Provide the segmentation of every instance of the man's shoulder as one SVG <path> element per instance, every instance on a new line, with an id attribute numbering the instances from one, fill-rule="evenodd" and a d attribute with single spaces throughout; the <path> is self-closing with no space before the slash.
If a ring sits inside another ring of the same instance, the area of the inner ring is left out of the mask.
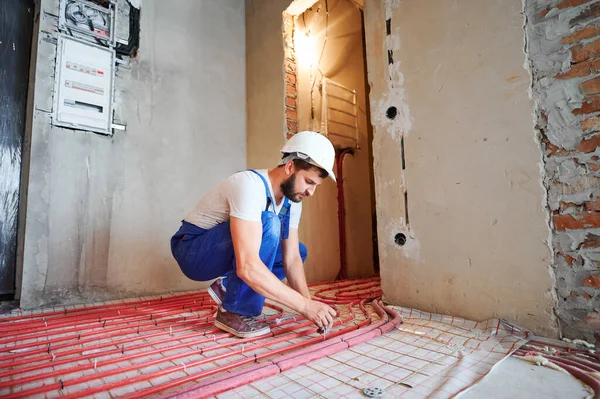
<path id="1" fill-rule="evenodd" d="M 226 187 L 235 191 L 240 191 L 245 193 L 252 192 L 257 192 L 263 195 L 265 190 L 263 181 L 260 176 L 253 172 L 249 170 L 244 170 L 236 173 L 230 176 L 226 181 Z"/>
<path id="2" fill-rule="evenodd" d="M 227 180 L 232 183 L 235 184 L 254 183 L 252 184 L 260 183 L 262 186 L 262 180 L 259 175 L 250 170 L 246 170 L 237 172 L 230 176 Z"/>

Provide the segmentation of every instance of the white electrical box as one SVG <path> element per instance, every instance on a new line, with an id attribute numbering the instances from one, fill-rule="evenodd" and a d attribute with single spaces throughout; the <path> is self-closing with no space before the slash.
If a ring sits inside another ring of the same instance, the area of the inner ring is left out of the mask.
<path id="1" fill-rule="evenodd" d="M 92 131 L 112 135 L 112 99 L 115 58 L 115 52 L 111 49 L 86 43 L 68 36 L 60 35 L 58 42 L 58 52 L 56 70 L 53 123 L 59 126 Z"/>

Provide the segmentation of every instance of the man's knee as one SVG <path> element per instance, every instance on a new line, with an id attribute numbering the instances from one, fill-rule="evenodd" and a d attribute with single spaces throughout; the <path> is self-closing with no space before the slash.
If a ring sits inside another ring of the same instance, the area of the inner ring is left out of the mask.
<path id="1" fill-rule="evenodd" d="M 307 252 L 307 247 L 302 243 L 300 241 L 299 246 L 299 250 L 302 261 L 304 263 L 307 257 L 308 251 Z"/>

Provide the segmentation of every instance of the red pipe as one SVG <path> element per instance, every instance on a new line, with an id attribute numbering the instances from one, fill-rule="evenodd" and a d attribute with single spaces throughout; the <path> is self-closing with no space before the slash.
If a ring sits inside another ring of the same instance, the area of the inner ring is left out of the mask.
<path id="1" fill-rule="evenodd" d="M 7 325 L 12 328 L 19 328 L 23 325 L 18 323 L 34 322 L 38 323 L 42 322 L 43 317 L 48 320 L 54 317 L 64 317 L 77 316 L 77 312 L 86 315 L 94 314 L 94 311 L 113 310 L 117 310 L 127 308 L 142 309 L 146 306 L 154 306 L 155 303 L 189 303 L 191 298 L 197 298 L 206 302 L 210 302 L 211 300 L 207 292 L 201 292 L 197 293 L 191 293 L 169 297 L 165 299 L 143 300 L 133 301 L 121 303 L 103 305 L 99 305 L 82 308 L 65 309 L 61 311 L 53 311 L 26 315 L 2 317 L 0 320 L 0 326 Z"/>
<path id="2" fill-rule="evenodd" d="M 340 329 L 292 344 L 291 340 L 315 333 L 316 329 L 310 321 L 296 323 L 302 316 L 275 323 L 275 319 L 280 318 L 283 312 L 281 308 L 269 305 L 277 310 L 278 314 L 266 318 L 274 329 L 270 335 L 247 339 L 236 339 L 210 346 L 197 344 L 216 342 L 217 336 L 194 342 L 192 349 L 190 341 L 162 348 L 162 352 L 188 347 L 190 351 L 147 361 L 143 363 L 111 370 L 102 371 L 72 379 L 63 379 L 45 386 L 12 393 L 6 397 L 20 397 L 40 394 L 69 387 L 69 392 L 61 391 L 62 396 L 80 397 L 129 385 L 179 371 L 224 359 L 244 353 L 243 343 L 252 343 L 245 351 L 251 351 L 284 342 L 289 344 L 273 351 L 262 351 L 249 358 L 188 376 L 135 393 L 132 397 L 142 397 L 213 375 L 283 353 L 288 354 L 264 363 L 253 365 L 247 370 L 262 369 L 250 374 L 242 370 L 233 372 L 242 379 L 255 379 L 258 374 L 263 375 L 305 363 L 311 359 L 322 357 L 360 343 L 389 331 L 400 322 L 397 314 L 381 305 L 379 301 L 373 301 L 372 306 L 381 319 L 374 324 L 364 305 L 367 301 L 380 294 L 380 290 L 374 290 L 378 277 L 334 283 L 334 287 L 328 287 L 321 283 L 310 285 L 324 288 L 317 290 L 316 299 L 336 305 L 347 307 L 347 316 L 335 321 L 335 326 L 344 325 Z M 63 364 L 71 359 L 75 365 L 78 360 L 103 359 L 97 363 L 99 367 L 148 356 L 158 350 L 144 351 L 145 347 L 161 343 L 168 343 L 176 339 L 167 337 L 145 343 L 132 344 L 122 356 L 113 357 L 119 351 L 115 346 L 151 337 L 159 337 L 169 332 L 132 336 L 132 330 L 142 321 L 134 320 L 135 324 L 123 319 L 137 316 L 125 311 L 117 316 L 120 320 L 111 322 L 122 324 L 109 334 L 122 339 L 109 341 L 105 346 L 98 344 L 85 347 L 81 344 L 93 341 L 92 335 L 107 333 L 108 328 L 100 329 L 88 327 L 85 340 L 75 339 L 73 334 L 66 339 L 81 347 L 55 352 L 59 345 L 62 349 L 71 346 L 60 337 L 53 338 L 60 343 L 44 356 L 40 356 L 41 348 L 20 355 L 29 357 L 28 361 L 5 362 L 16 353 L 0 357 L 0 367 L 12 369 L 0 373 L 0 378 L 11 378 L 10 383 L 6 381 L 0 382 L 0 386 L 12 387 L 34 381 L 77 373 L 95 366 L 90 363 L 61 370 L 60 375 L 55 371 L 37 373 L 35 377 L 14 378 L 15 374 L 29 373 L 42 369 L 40 362 L 46 361 L 46 368 L 53 370 L 50 366 Z M 221 355 L 211 356 L 167 369 L 74 392 L 72 388 L 92 380 L 118 375 L 133 370 L 141 369 L 166 361 L 173 361 L 194 354 L 204 353 L 234 346 L 242 347 Z M 155 308 L 146 310 L 165 318 L 162 328 L 172 323 L 179 332 L 194 328 L 181 320 L 181 316 L 174 318 L 170 316 L 173 301 L 166 301 L 161 304 L 157 299 Z M 118 306 L 122 310 L 123 304 L 95 309 L 93 318 L 85 314 L 69 315 L 69 319 L 97 323 L 98 314 L 112 310 L 111 315 L 103 314 L 108 321 L 115 316 L 114 309 Z M 206 384 L 215 384 L 220 380 L 221 392 L 224 386 L 231 386 L 236 381 L 224 380 L 224 375 L 206 382 Z M 51 317 L 53 325 L 64 325 L 65 313 L 57 312 Z M 24 319 L 33 326 L 37 326 L 45 314 L 29 316 Z M 45 343 L 36 341 L 20 345 L 25 349 L 40 346 Z M 73 355 L 92 350 L 101 350 L 96 354 L 74 358 Z M 210 312 L 214 303 L 206 301 L 200 312 Z M 212 317 L 204 316 L 201 324 L 212 322 Z M 63 358 L 50 364 L 49 356 L 55 359 L 57 355 Z M 365 316 L 350 324 L 357 314 Z M 193 308 L 183 305 L 182 310 L 198 308 L 196 303 Z M 198 335 L 191 333 L 182 338 L 188 339 Z M 219 338 L 228 338 L 231 334 L 220 334 Z M 57 330 L 51 334 L 60 334 L 66 330 Z M 18 368 L 14 366 L 25 364 L 29 366 Z M 200 320 L 193 319 L 197 327 Z M 206 385 L 202 382 L 194 387 Z M 106 359 L 110 354 L 113 358 Z M 32 334 L 25 339 L 31 339 Z"/>
<path id="3" fill-rule="evenodd" d="M 572 375 L 579 380 L 592 388 L 595 394 L 594 399 L 600 399 L 600 381 L 578 367 L 574 367 L 570 365 L 560 361 L 552 360 L 552 362 L 566 370 Z"/>
<path id="4" fill-rule="evenodd" d="M 198 383 L 191 389 L 186 389 L 161 396 L 160 398 L 202 398 L 211 397 L 228 390 L 236 388 L 279 373 L 320 358 L 332 355 L 366 340 L 356 331 L 352 333 L 347 333 L 337 337 L 328 339 L 329 345 L 319 345 L 318 349 L 311 352 L 307 349 L 301 349 L 284 356 L 274 359 L 266 365 L 260 364 L 231 376 L 226 379 L 222 377 Z M 380 316 L 387 319 L 382 326 L 389 324 L 390 330 L 402 322 L 398 313 L 374 301 L 373 306 Z M 124 397 L 128 399 L 139 398 L 153 393 L 153 388 L 135 393 Z M 369 328 L 365 336 L 380 335 L 383 331 Z M 351 339 L 346 339 L 350 334 L 354 335 Z M 387 314 L 393 317 L 389 321 Z"/>
<path id="5" fill-rule="evenodd" d="M 346 154 L 352 154 L 352 149 L 348 148 L 341 150 L 336 158 L 338 202 L 338 218 L 339 238 L 340 260 L 340 267 L 337 279 L 345 279 L 347 276 L 346 251 L 345 212 L 345 201 L 343 187 L 343 160 Z"/>

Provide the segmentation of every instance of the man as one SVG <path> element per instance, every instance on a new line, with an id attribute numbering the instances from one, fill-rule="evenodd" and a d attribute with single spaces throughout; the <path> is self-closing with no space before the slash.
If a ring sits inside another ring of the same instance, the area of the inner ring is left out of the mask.
<path id="1" fill-rule="evenodd" d="M 171 239 L 172 252 L 183 273 L 192 280 L 206 281 L 218 278 L 208 289 L 210 295 L 219 305 L 214 326 L 243 338 L 256 337 L 270 332 L 268 325 L 257 318 L 262 313 L 265 297 L 280 303 L 298 312 L 322 329 L 332 324 L 336 311 L 325 304 L 311 299 L 304 272 L 303 264 L 307 255 L 306 247 L 298 240 L 298 226 L 301 214 L 301 200 L 314 194 L 316 188 L 328 176 L 335 181 L 332 169 L 336 152 L 330 141 L 321 134 L 306 131 L 298 133 L 288 140 L 282 149 L 283 157 L 279 165 L 271 170 L 250 170 L 234 174 L 211 190 L 185 218 L 180 229 Z M 289 287 L 280 281 L 287 277 Z"/>

